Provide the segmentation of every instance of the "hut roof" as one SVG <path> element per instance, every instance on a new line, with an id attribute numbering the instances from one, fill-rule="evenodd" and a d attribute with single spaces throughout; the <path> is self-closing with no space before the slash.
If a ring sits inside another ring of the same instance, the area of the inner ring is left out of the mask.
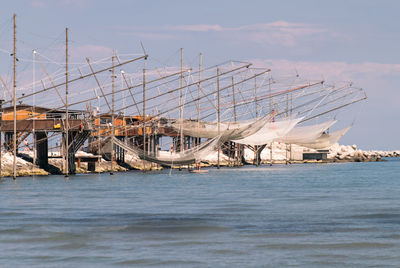
<path id="1" fill-rule="evenodd" d="M 61 113 L 61 114 L 66 112 L 65 109 L 58 109 L 42 107 L 38 106 L 34 106 L 25 104 L 20 104 L 15 106 L 17 111 L 25 110 L 29 111 L 33 111 L 33 110 L 38 113 L 49 113 L 47 112 L 56 113 Z M 5 113 L 13 112 L 14 107 L 12 106 L 8 106 L 6 107 L 2 107 L 2 112 Z M 70 108 L 69 113 L 76 113 L 83 112 L 85 111 L 79 110 L 71 110 Z"/>

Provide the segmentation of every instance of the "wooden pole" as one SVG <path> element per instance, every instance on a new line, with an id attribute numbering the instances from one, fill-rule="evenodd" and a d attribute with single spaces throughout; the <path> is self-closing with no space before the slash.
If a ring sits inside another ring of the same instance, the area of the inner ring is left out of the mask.
<path id="1" fill-rule="evenodd" d="M 237 121 L 236 105 L 235 92 L 235 87 L 234 80 L 234 76 L 232 76 L 232 90 L 233 104 L 234 120 L 235 124 Z"/>
<path id="2" fill-rule="evenodd" d="M 272 153 L 273 145 L 273 141 L 271 141 L 270 150 L 270 166 L 272 166 L 273 161 L 272 156 L 273 158 L 273 151 Z"/>
<path id="3" fill-rule="evenodd" d="M 183 151 L 183 48 L 180 49 L 181 53 L 180 72 L 180 151 Z"/>
<path id="4" fill-rule="evenodd" d="M 98 147 L 97 154 L 100 155 L 101 155 L 101 121 L 100 104 L 100 98 L 98 95 L 98 118 L 99 122 L 98 127 Z M 96 94 L 97 96 L 97 93 Z"/>
<path id="5" fill-rule="evenodd" d="M 219 76 L 219 68 L 217 68 L 217 119 L 218 135 L 220 135 L 220 93 Z M 218 148 L 218 149 L 217 168 L 220 169 L 220 145 Z"/>
<path id="6" fill-rule="evenodd" d="M 269 95 L 271 96 L 269 101 L 270 111 L 270 112 L 274 113 L 271 115 L 273 116 L 272 120 L 274 123 L 275 119 L 275 111 L 273 111 L 273 101 L 272 97 L 271 80 L 271 76 L 269 79 Z M 271 141 L 270 150 L 270 166 L 272 166 L 272 163 L 273 159 L 272 161 L 273 151 L 272 153 L 273 145 L 273 141 Z"/>
<path id="7" fill-rule="evenodd" d="M 202 68 L 202 53 L 200 53 L 199 58 L 199 75 L 198 92 L 197 110 L 198 114 L 198 129 L 199 131 L 200 123 L 200 97 L 201 83 L 200 85 L 201 78 L 202 72 L 201 74 Z M 200 138 L 198 135 L 197 140 L 197 145 L 200 144 Z"/>
<path id="8" fill-rule="evenodd" d="M 289 92 L 286 96 L 286 118 L 290 117 L 289 116 Z M 285 163 L 287 166 L 288 162 L 288 149 L 289 151 L 288 145 L 289 144 L 285 143 Z"/>
<path id="9" fill-rule="evenodd" d="M 290 93 L 290 116 L 292 116 L 293 104 L 292 93 Z M 291 163 L 292 157 L 292 144 L 290 144 L 290 146 L 289 151 L 290 149 L 289 158 L 289 163 Z"/>
<path id="10" fill-rule="evenodd" d="M 254 88 L 255 112 L 256 120 L 258 120 L 258 107 L 257 90 L 257 86 L 256 77 L 254 77 Z M 260 146 L 256 145 L 255 144 L 254 149 L 256 162 L 256 166 L 260 165 L 259 164 L 259 156 L 258 152 L 260 148 Z"/>
<path id="11" fill-rule="evenodd" d="M 115 136 L 114 129 L 115 122 L 114 113 L 115 104 L 114 103 L 114 89 L 115 77 L 114 58 L 114 53 L 113 51 L 112 62 L 112 70 L 111 68 L 112 76 L 112 84 L 111 82 L 112 90 L 112 98 L 111 117 L 111 133 L 112 131 L 111 138 L 111 162 L 110 175 L 113 175 L 113 171 L 114 153 L 114 140 Z"/>
<path id="12" fill-rule="evenodd" d="M 236 124 L 237 120 L 236 105 L 235 88 L 234 80 L 234 76 L 232 74 L 232 97 L 233 105 L 234 121 Z M 240 144 L 239 146 L 236 142 L 235 144 L 234 153 L 234 165 L 238 165 L 239 149 Z"/>
<path id="13" fill-rule="evenodd" d="M 33 165 L 36 165 L 37 159 L 36 141 L 35 132 L 35 125 L 36 117 L 34 117 L 33 120 L 33 128 L 32 132 L 33 140 Z M 32 60 L 33 68 L 32 86 L 33 94 L 35 91 L 35 56 L 36 52 L 37 51 L 33 50 Z M 35 109 L 36 101 L 35 103 L 36 94 L 34 94 L 33 97 L 33 116 L 35 116 Z"/>
<path id="14" fill-rule="evenodd" d="M 65 165 L 65 177 L 69 177 L 69 113 L 68 94 L 69 94 L 68 89 L 69 80 L 68 59 L 68 29 L 67 27 L 65 31 L 66 35 L 66 52 L 65 50 L 66 62 L 65 85 L 66 103 L 65 101 L 66 109 L 65 129 L 66 135 L 66 144 L 65 148 L 66 152 L 65 151 L 66 156 Z"/>
<path id="15" fill-rule="evenodd" d="M 286 117 L 290 116 L 289 115 L 289 94 L 286 94 Z"/>
<path id="16" fill-rule="evenodd" d="M 123 116 L 123 120 L 124 132 L 124 137 L 125 135 L 124 141 L 127 146 L 128 142 L 128 137 L 126 121 L 126 113 L 125 108 L 124 107 Z M 126 83 L 127 82 L 124 78 L 124 73 L 125 72 L 121 71 L 121 90 L 123 87 L 123 81 L 124 79 Z M 123 91 L 123 106 L 125 107 L 126 103 L 125 97 L 125 93 Z M 123 150 L 124 156 L 123 160 L 125 163 L 125 153 Z"/>
<path id="17" fill-rule="evenodd" d="M 146 82 L 146 78 L 145 73 L 146 75 L 146 70 L 144 67 L 143 72 L 143 104 L 142 102 L 143 108 L 143 116 L 142 120 L 143 126 L 143 151 L 145 156 L 146 154 L 146 145 L 145 147 L 146 139 L 146 126 L 145 122 L 146 118 L 146 101 L 145 103 L 146 97 Z M 146 170 L 145 160 L 143 160 L 143 172 L 147 171 Z"/>
<path id="18" fill-rule="evenodd" d="M 270 113 L 272 110 L 272 95 L 271 82 L 271 78 L 270 76 L 268 85 L 269 87 L 269 93 L 270 97 L 269 99 L 269 103 Z"/>
<path id="19" fill-rule="evenodd" d="M 256 77 L 254 77 L 254 87 L 255 103 L 255 109 L 256 119 L 258 119 L 258 105 L 257 92 L 257 88 Z"/>
<path id="20" fill-rule="evenodd" d="M 17 137 L 16 132 L 16 120 L 17 118 L 16 113 L 17 113 L 16 106 L 17 101 L 16 90 L 16 60 L 17 62 L 16 53 L 16 14 L 13 15 L 14 32 L 13 39 L 14 39 L 13 58 L 13 92 L 14 96 L 13 96 L 14 116 L 13 120 L 14 126 L 13 124 L 14 129 L 13 136 L 13 178 L 15 181 L 16 177 L 16 145 L 17 147 L 16 142 Z"/>

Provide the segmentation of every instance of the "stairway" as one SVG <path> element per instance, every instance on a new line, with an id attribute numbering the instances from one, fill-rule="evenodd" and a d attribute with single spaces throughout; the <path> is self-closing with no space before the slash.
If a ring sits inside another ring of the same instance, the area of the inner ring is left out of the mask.
<path id="1" fill-rule="evenodd" d="M 24 140 L 30 135 L 30 132 L 18 132 L 17 134 L 17 138 L 16 142 L 17 150 L 19 146 L 22 142 Z M 11 139 L 9 143 L 6 146 L 7 149 L 8 147 L 11 152 L 13 149 L 13 139 Z"/>
<path id="2" fill-rule="evenodd" d="M 75 155 L 76 153 L 85 142 L 88 137 L 90 136 L 91 132 L 91 130 L 87 129 L 83 129 L 82 131 L 78 132 L 70 132 L 70 137 L 72 141 L 69 146 L 68 152 L 69 164 L 69 174 L 75 174 L 76 172 L 75 159 Z"/>
<path id="3" fill-rule="evenodd" d="M 91 132 L 90 130 L 83 130 L 83 131 L 76 133 L 74 138 L 70 146 L 72 147 L 74 154 L 78 151 L 81 146 L 85 143 L 86 139 L 90 136 Z"/>

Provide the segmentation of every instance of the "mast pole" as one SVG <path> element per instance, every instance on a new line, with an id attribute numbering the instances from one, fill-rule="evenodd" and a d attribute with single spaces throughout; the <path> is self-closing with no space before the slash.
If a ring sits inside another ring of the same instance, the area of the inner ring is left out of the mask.
<path id="1" fill-rule="evenodd" d="M 290 116 L 289 115 L 289 94 L 287 94 L 286 97 L 286 117 Z"/>
<path id="2" fill-rule="evenodd" d="M 35 128 L 35 124 L 36 118 L 34 117 L 33 119 L 33 128 L 32 132 L 33 136 L 33 165 L 36 165 L 37 154 L 36 147 L 36 141 Z M 35 93 L 35 58 L 36 50 L 33 50 L 32 57 L 33 70 L 32 85 L 32 89 L 33 93 Z M 35 99 L 36 95 L 34 94 L 33 95 L 33 117 L 34 115 L 35 117 L 35 106 L 36 104 Z"/>
<path id="3" fill-rule="evenodd" d="M 13 135 L 13 178 L 15 181 L 16 177 L 16 118 L 17 120 L 16 111 L 16 104 L 17 100 L 16 91 L 16 60 L 17 62 L 16 53 L 16 14 L 14 14 L 13 17 L 14 31 L 13 38 L 14 42 L 13 51 L 13 92 L 14 96 L 13 101 L 14 110 L 13 125 L 14 130 Z"/>
<path id="4" fill-rule="evenodd" d="M 235 88 L 234 77 L 232 74 L 232 91 L 233 105 L 234 121 L 236 124 L 237 120 L 236 105 Z M 238 165 L 239 149 L 240 144 L 234 143 L 234 165 Z"/>
<path id="5" fill-rule="evenodd" d="M 143 116 L 142 120 L 143 126 L 143 151 L 145 156 L 146 154 L 146 127 L 145 123 L 146 117 L 146 101 L 145 103 L 146 97 L 146 87 L 145 83 L 146 79 L 145 73 L 146 75 L 146 70 L 144 67 L 143 72 L 143 104 L 142 102 L 143 108 Z M 143 172 L 147 171 L 146 170 L 145 160 L 143 160 Z"/>
<path id="6" fill-rule="evenodd" d="M 273 109 L 273 101 L 272 97 L 271 82 L 271 76 L 270 74 L 269 83 L 269 91 L 270 99 L 269 103 L 270 109 L 270 113 L 272 110 L 272 117 L 273 115 L 272 122 L 275 122 L 275 111 Z M 271 141 L 270 148 L 270 166 L 272 166 L 273 159 L 273 151 L 272 153 L 273 145 L 273 141 Z"/>
<path id="7" fill-rule="evenodd" d="M 233 104 L 234 120 L 235 124 L 237 121 L 236 105 L 235 91 L 234 76 L 232 76 L 232 90 Z"/>
<path id="8" fill-rule="evenodd" d="M 290 93 L 290 115 L 292 118 L 293 114 L 293 93 Z M 289 155 L 289 163 L 291 163 L 292 157 L 292 144 L 290 144 L 289 147 L 290 152 Z"/>
<path id="9" fill-rule="evenodd" d="M 100 104 L 100 98 L 97 94 L 97 90 L 96 93 L 96 94 L 98 98 L 98 120 L 99 120 L 97 131 L 98 129 L 98 144 L 97 155 L 101 155 L 101 121 Z"/>
<path id="10" fill-rule="evenodd" d="M 256 120 L 258 120 L 258 107 L 257 90 L 257 84 L 256 77 L 254 77 L 254 89 L 255 107 L 255 112 Z M 258 151 L 260 150 L 260 146 L 256 145 L 254 147 L 256 162 L 256 166 L 260 165 L 259 164 L 259 155 Z"/>
<path id="11" fill-rule="evenodd" d="M 257 86 L 256 77 L 254 77 L 254 87 L 255 103 L 255 111 L 256 119 L 258 119 L 258 106 L 257 91 Z"/>
<path id="12" fill-rule="evenodd" d="M 65 170 L 65 177 L 69 177 L 69 112 L 68 93 L 69 95 L 68 88 L 69 81 L 68 58 L 68 41 L 69 43 L 68 36 L 68 29 L 67 27 L 65 31 L 66 35 L 66 55 L 65 53 L 66 59 L 66 70 L 65 77 L 66 81 L 65 84 L 66 104 L 65 102 L 66 108 L 66 118 L 65 122 L 66 142 L 66 147 L 65 145 L 66 151 Z"/>
<path id="13" fill-rule="evenodd" d="M 115 135 L 114 130 L 115 130 L 114 126 L 115 124 L 114 111 L 114 91 L 115 77 L 114 58 L 115 52 L 113 52 L 112 59 L 112 70 L 111 68 L 112 76 L 112 98 L 111 117 L 111 133 L 112 131 L 111 138 L 111 164 L 110 175 L 113 175 L 113 171 L 114 153 L 114 139 Z"/>
<path id="14" fill-rule="evenodd" d="M 180 151 L 183 151 L 183 48 L 180 49 L 181 54 L 180 69 Z"/>
<path id="15" fill-rule="evenodd" d="M 219 68 L 217 68 L 217 102 L 217 119 L 218 135 L 220 135 L 220 96 L 219 73 Z M 220 169 L 220 145 L 218 148 L 218 149 L 217 168 Z"/>
<path id="16" fill-rule="evenodd" d="M 290 117 L 289 116 L 289 94 L 290 94 L 292 93 L 288 93 L 286 96 L 286 118 Z M 285 153 L 285 163 L 287 166 L 288 162 L 288 149 L 289 151 L 288 145 L 289 144 L 285 143 L 285 148 L 286 146 Z"/>
<path id="17" fill-rule="evenodd" d="M 202 73 L 201 74 L 202 68 L 202 53 L 200 53 L 199 58 L 199 75 L 198 92 L 198 99 L 197 103 L 198 117 L 198 129 L 199 131 L 200 123 L 200 94 L 201 84 L 200 86 L 201 81 L 201 77 Z M 197 140 L 197 145 L 200 144 L 200 138 L 198 135 Z"/>
<path id="18" fill-rule="evenodd" d="M 268 86 L 269 86 L 269 93 L 270 97 L 269 99 L 269 103 L 270 113 L 272 110 L 272 97 L 271 82 L 271 76 L 270 74 Z"/>

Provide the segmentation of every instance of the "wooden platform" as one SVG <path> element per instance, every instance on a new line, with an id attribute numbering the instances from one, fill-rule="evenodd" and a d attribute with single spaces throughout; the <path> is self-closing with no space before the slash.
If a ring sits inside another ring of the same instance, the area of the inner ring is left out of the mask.
<path id="1" fill-rule="evenodd" d="M 16 122 L 16 132 L 31 132 L 33 129 L 33 125 L 35 125 L 35 131 L 43 131 L 60 132 L 64 131 L 63 125 L 65 120 L 57 119 L 38 119 L 34 120 L 21 120 Z M 3 119 L 1 126 L 1 132 L 10 132 L 14 131 L 14 126 L 13 121 L 4 121 Z M 70 119 L 69 122 L 70 129 L 79 129 L 84 122 L 83 120 L 77 119 Z M 35 124 L 32 122 L 35 121 Z"/>

